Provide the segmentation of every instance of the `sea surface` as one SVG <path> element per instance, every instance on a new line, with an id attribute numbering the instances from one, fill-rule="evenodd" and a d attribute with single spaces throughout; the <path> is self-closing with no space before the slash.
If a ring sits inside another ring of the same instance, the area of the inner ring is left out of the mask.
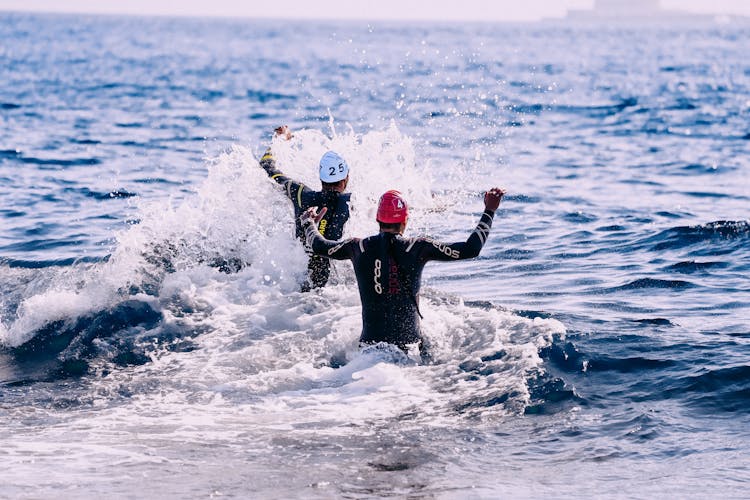
<path id="1" fill-rule="evenodd" d="M 750 485 L 750 29 L 747 24 L 646 25 L 354 23 L 0 14 L 0 498 L 423 498 L 456 499 L 535 498 L 749 498 Z M 307 259 L 293 232 L 291 204 L 257 164 L 269 145 L 284 172 L 317 188 L 317 160 L 326 149 L 336 149 L 351 165 L 352 216 L 346 236 L 373 234 L 375 201 L 386 189 L 400 189 L 412 206 L 407 235 L 428 235 L 447 242 L 465 240 L 480 217 L 483 191 L 496 185 L 507 189 L 488 242 L 477 260 L 427 265 L 420 307 L 435 363 L 426 364 L 388 349 L 359 350 L 360 304 L 350 262 L 337 262 L 330 286 L 307 294 L 298 292 Z M 285 123 L 296 132 L 292 141 L 272 140 L 273 128 Z"/>

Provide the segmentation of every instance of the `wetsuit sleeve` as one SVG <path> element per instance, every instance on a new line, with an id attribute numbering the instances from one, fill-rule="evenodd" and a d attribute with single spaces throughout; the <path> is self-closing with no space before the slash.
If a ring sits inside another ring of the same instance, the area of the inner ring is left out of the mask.
<path id="1" fill-rule="evenodd" d="M 322 256 L 337 260 L 353 259 L 360 240 L 355 238 L 339 241 L 334 241 L 326 239 L 321 235 L 311 217 L 302 222 L 305 233 L 306 246 L 312 250 L 313 254 Z"/>
<path id="2" fill-rule="evenodd" d="M 465 242 L 449 243 L 443 243 L 429 239 L 422 240 L 420 256 L 424 261 L 433 260 L 438 260 L 445 261 L 469 259 L 478 256 L 488 237 L 494 216 L 494 211 L 489 210 L 485 210 L 480 219 L 479 223 L 469 237 Z"/>
<path id="3" fill-rule="evenodd" d="M 305 185 L 286 176 L 282 172 L 276 168 L 276 164 L 270 148 L 268 148 L 260 160 L 260 166 L 265 170 L 269 177 L 284 187 L 285 194 L 299 209 L 303 209 L 303 194 L 309 190 Z"/>

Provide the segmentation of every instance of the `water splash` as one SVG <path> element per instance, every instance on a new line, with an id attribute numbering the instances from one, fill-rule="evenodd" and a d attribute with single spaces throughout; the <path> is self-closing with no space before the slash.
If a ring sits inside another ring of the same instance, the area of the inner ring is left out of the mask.
<path id="1" fill-rule="evenodd" d="M 264 396 L 267 404 L 297 405 L 300 392 L 312 401 L 308 406 L 322 418 L 351 418 L 375 404 L 384 419 L 417 405 L 434 408 L 430 415 L 477 417 L 522 411 L 531 399 L 526 380 L 541 369 L 537 351 L 565 329 L 555 320 L 527 319 L 495 308 L 466 306 L 461 299 L 426 287 L 423 292 L 424 329 L 435 363 L 424 366 L 380 352 L 358 352 L 361 308 L 351 264 L 336 262 L 332 285 L 310 294 L 297 292 L 308 260 L 294 234 L 291 205 L 279 188 L 258 165 L 257 155 L 248 147 L 237 145 L 210 161 L 206 178 L 192 194 L 177 204 L 171 199 L 152 201 L 138 199 L 136 223 L 115 235 L 116 247 L 107 260 L 36 272 L 47 272 L 45 281 L 25 290 L 10 321 L 4 320 L 0 341 L 28 358 L 34 350 L 25 347 L 41 344 L 64 365 L 109 373 L 99 392 L 105 393 L 122 385 L 112 381 L 133 375 L 107 368 L 108 363 L 141 365 L 142 378 L 184 393 L 186 401 L 201 393 L 244 402 Z M 271 140 L 278 169 L 317 189 L 317 161 L 329 148 L 337 151 L 350 163 L 353 214 L 346 233 L 364 236 L 375 230 L 374 215 L 377 198 L 388 188 L 400 189 L 414 207 L 409 224 L 423 229 L 448 212 L 451 194 L 433 195 L 429 167 L 417 167 L 412 141 L 394 125 L 359 136 L 352 130 L 336 131 L 331 123 L 331 137 L 315 130 L 298 130 L 291 141 Z M 193 347 L 185 350 L 183 338 L 189 337 Z M 389 408 L 382 399 L 402 402 Z M 353 401 L 363 402 L 347 411 Z M 145 310 L 134 316 L 127 311 Z"/>

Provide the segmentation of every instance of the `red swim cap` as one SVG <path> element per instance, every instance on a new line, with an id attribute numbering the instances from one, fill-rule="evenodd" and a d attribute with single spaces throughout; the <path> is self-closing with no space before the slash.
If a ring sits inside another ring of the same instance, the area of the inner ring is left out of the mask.
<path id="1" fill-rule="evenodd" d="M 402 197 L 400 192 L 396 190 L 389 190 L 381 196 L 378 207 L 376 221 L 384 223 L 401 223 L 406 222 L 408 215 L 408 207 L 406 202 Z"/>

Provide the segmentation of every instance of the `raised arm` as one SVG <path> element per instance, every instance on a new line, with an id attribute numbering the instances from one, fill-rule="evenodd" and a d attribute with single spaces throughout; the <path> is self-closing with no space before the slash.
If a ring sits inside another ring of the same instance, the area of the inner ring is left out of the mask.
<path id="1" fill-rule="evenodd" d="M 478 256 L 480 252 L 487 240 L 490 230 L 495 212 L 505 192 L 502 188 L 493 188 L 485 193 L 484 200 L 485 208 L 479 222 L 474 230 L 465 242 L 447 243 L 443 243 L 438 241 L 427 239 L 421 247 L 421 257 L 425 260 L 438 260 L 445 261 L 469 259 Z"/>
<path id="2" fill-rule="evenodd" d="M 261 158 L 259 164 L 265 170 L 269 177 L 284 187 L 287 197 L 302 207 L 302 193 L 307 189 L 305 185 L 295 180 L 288 177 L 276 168 L 276 164 L 270 146 Z M 281 137 L 285 140 L 290 140 L 293 136 L 286 125 L 274 129 L 275 137 Z"/>
<path id="3" fill-rule="evenodd" d="M 300 218 L 305 235 L 306 246 L 311 249 L 314 254 L 337 260 L 353 259 L 359 240 L 354 238 L 341 241 L 334 241 L 326 239 L 322 236 L 318 230 L 318 224 L 327 210 L 324 206 L 318 214 L 316 207 L 311 207 L 304 212 Z"/>

